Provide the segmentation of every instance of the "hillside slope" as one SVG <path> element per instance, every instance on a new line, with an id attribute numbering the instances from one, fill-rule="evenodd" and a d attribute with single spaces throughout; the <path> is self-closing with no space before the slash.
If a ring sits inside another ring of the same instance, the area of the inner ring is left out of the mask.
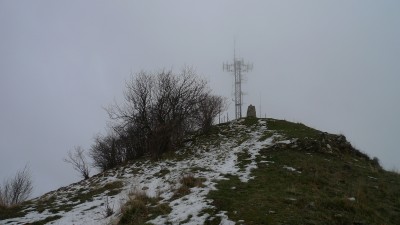
<path id="1" fill-rule="evenodd" d="M 193 135 L 179 151 L 163 156 L 163 160 L 155 161 L 143 159 L 97 175 L 89 179 L 59 189 L 27 202 L 19 207 L 8 209 L 0 209 L 0 224 L 142 224 L 146 223 L 151 224 L 400 224 L 400 175 L 382 170 L 377 162 L 352 147 L 344 136 L 324 133 L 297 123 L 271 119 L 240 119 L 242 120 L 216 126 L 209 135 Z"/>

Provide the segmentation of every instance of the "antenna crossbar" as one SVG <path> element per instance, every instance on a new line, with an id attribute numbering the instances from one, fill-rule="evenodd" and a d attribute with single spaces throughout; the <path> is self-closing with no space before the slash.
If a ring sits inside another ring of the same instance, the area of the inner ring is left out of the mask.
<path id="1" fill-rule="evenodd" d="M 243 59 L 240 59 L 236 58 L 236 51 L 234 47 L 234 56 L 233 63 L 224 63 L 223 66 L 223 70 L 228 72 L 232 72 L 234 76 L 235 96 L 235 113 L 236 119 L 241 118 L 242 116 L 242 99 L 243 93 L 241 87 L 243 73 L 251 71 L 253 69 L 253 65 L 248 63 L 246 64 Z"/>

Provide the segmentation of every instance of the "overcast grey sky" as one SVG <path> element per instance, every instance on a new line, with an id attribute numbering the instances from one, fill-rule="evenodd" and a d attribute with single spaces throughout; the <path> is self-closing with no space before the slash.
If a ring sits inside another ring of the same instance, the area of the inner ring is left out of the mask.
<path id="1" fill-rule="evenodd" d="M 343 133 L 353 145 L 373 157 L 378 157 L 386 169 L 400 168 L 400 155 L 398 144 L 400 125 L 400 33 L 400 1 L 395 0 L 375 1 L 371 0 L 299 1 L 231 1 L 175 1 L 25 1 L 1 0 L 0 8 L 0 181 L 12 175 L 26 164 L 30 165 L 37 195 L 79 180 L 78 176 L 62 159 L 76 144 L 88 149 L 92 143 L 94 134 L 105 131 L 107 116 L 102 107 L 121 98 L 125 80 L 132 74 L 141 70 L 180 69 L 184 64 L 193 66 L 197 72 L 207 78 L 216 93 L 233 99 L 233 78 L 231 74 L 222 71 L 222 63 L 231 61 L 233 57 L 233 39 L 237 41 L 237 53 L 246 61 L 254 63 L 254 70 L 247 74 L 243 84 L 245 111 L 248 104 L 256 105 L 258 111 L 261 97 L 261 112 L 269 117 L 301 122 L 321 130 L 334 133 Z M 229 111 L 230 118 L 234 115 L 233 102 Z"/>

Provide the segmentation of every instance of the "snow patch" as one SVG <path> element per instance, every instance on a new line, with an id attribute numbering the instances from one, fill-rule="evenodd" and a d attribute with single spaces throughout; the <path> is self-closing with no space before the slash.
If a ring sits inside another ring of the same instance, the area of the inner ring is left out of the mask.
<path id="1" fill-rule="evenodd" d="M 284 165 L 283 168 L 293 172 L 301 173 L 301 171 L 299 171 L 296 169 L 295 168 Z"/>
<path id="2" fill-rule="evenodd" d="M 251 176 L 252 170 L 257 168 L 257 157 L 262 148 L 273 145 L 273 141 L 277 134 L 263 141 L 259 141 L 263 134 L 267 130 L 267 126 L 261 126 L 255 131 L 237 121 L 230 124 L 230 129 L 241 130 L 235 135 L 249 135 L 249 138 L 238 146 L 234 138 L 220 135 L 220 142 L 218 146 L 204 144 L 192 150 L 193 154 L 183 160 L 168 160 L 161 162 L 146 161 L 142 162 L 136 162 L 129 166 L 119 168 L 112 174 L 106 173 L 93 177 L 89 180 L 71 185 L 64 190 L 55 192 L 57 196 L 57 205 L 67 204 L 60 199 L 67 200 L 71 198 L 66 196 L 81 194 L 90 191 L 95 186 L 100 188 L 109 183 L 117 181 L 121 181 L 124 185 L 118 194 L 111 196 L 107 196 L 107 192 L 93 196 L 93 199 L 76 205 L 68 212 L 61 211 L 53 215 L 46 210 L 41 213 L 34 211 L 20 218 L 15 218 L 4 220 L 0 222 L 8 225 L 31 223 L 44 219 L 50 216 L 59 215 L 63 217 L 50 223 L 59 224 L 89 225 L 106 224 L 116 220 L 120 211 L 119 209 L 127 200 L 129 193 L 136 189 L 144 192 L 151 197 L 162 197 L 161 203 L 168 203 L 172 211 L 167 215 L 159 216 L 147 222 L 155 224 L 164 224 L 168 223 L 177 224 L 184 222 L 189 225 L 204 224 L 210 215 L 202 211 L 214 208 L 211 201 L 206 197 L 211 190 L 216 190 L 216 181 L 226 179 L 225 175 L 238 176 L 241 182 L 247 182 L 255 177 Z M 204 178 L 204 186 L 191 188 L 191 192 L 183 197 L 173 200 L 174 192 L 180 184 L 180 179 L 186 174 L 190 174 L 197 178 Z M 236 223 L 228 219 L 226 212 L 220 212 L 214 216 L 220 217 L 222 225 L 232 225 Z M 238 154 L 246 151 L 248 154 L 247 163 L 239 167 Z M 106 199 L 115 212 L 112 216 L 105 218 L 105 203 Z M 292 167 L 284 166 L 286 170 L 301 172 Z M 277 142 L 287 144 L 291 143 L 290 139 Z M 272 161 L 263 160 L 259 163 L 275 163 Z M 258 124 L 265 125 L 266 121 L 261 120 Z M 196 171 L 192 168 L 202 168 Z M 190 148 L 190 144 L 185 147 Z"/>

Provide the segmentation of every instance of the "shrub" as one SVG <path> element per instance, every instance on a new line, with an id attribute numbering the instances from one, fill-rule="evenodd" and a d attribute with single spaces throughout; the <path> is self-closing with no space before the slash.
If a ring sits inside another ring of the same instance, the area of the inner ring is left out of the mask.
<path id="1" fill-rule="evenodd" d="M 90 175 L 90 171 L 89 164 L 86 159 L 86 157 L 84 153 L 84 150 L 79 146 L 78 146 L 74 148 L 74 152 L 70 151 L 68 153 L 68 157 L 66 158 L 64 158 L 64 162 L 71 164 L 73 167 L 73 169 L 80 173 L 81 177 L 85 179 L 89 179 Z"/>
<path id="2" fill-rule="evenodd" d="M 215 118 L 224 108 L 225 103 L 223 98 L 211 94 L 206 81 L 199 78 L 193 69 L 185 68 L 175 75 L 172 71 L 162 71 L 158 73 L 141 72 L 127 81 L 124 96 L 125 101 L 121 104 L 110 105 L 106 110 L 111 120 L 110 126 L 112 135 L 100 136 L 96 138 L 90 154 L 95 166 L 103 170 L 114 167 L 125 161 L 135 159 L 147 153 L 155 158 L 159 158 L 163 153 L 171 151 L 182 145 L 184 139 L 187 134 L 201 128 L 205 133 L 209 130 Z"/>
<path id="3" fill-rule="evenodd" d="M 120 164 L 125 161 L 125 157 L 124 150 L 121 145 L 121 143 L 118 137 L 115 133 L 111 132 L 108 135 L 104 136 L 99 135 L 95 137 L 95 142 L 92 146 L 89 153 L 93 161 L 93 165 L 103 171 L 114 167 Z"/>
<path id="4" fill-rule="evenodd" d="M 159 203 L 160 198 L 154 197 L 149 197 L 144 191 L 134 190 L 128 194 L 129 198 L 127 202 L 121 209 L 121 213 L 122 215 L 118 224 L 120 225 L 124 224 L 128 225 L 145 224 L 149 219 L 155 218 L 159 215 L 164 215 L 170 213 L 171 209 L 167 203 Z"/>
<path id="5" fill-rule="evenodd" d="M 382 169 L 382 167 L 381 167 L 379 158 L 375 157 L 373 157 L 372 161 L 372 165 L 376 167 L 374 168 Z"/>
<path id="6" fill-rule="evenodd" d="M 196 114 L 198 126 L 202 129 L 203 133 L 207 133 L 210 131 L 213 124 L 215 118 L 225 109 L 226 105 L 226 99 L 220 96 L 212 95 L 207 95 L 204 100 L 199 105 L 198 113 Z"/>
<path id="7" fill-rule="evenodd" d="M 0 206 L 7 207 L 18 205 L 28 199 L 32 193 L 33 187 L 31 176 L 29 169 L 26 165 L 22 170 L 17 171 L 15 176 L 4 181 L 3 185 L 0 188 Z"/>

